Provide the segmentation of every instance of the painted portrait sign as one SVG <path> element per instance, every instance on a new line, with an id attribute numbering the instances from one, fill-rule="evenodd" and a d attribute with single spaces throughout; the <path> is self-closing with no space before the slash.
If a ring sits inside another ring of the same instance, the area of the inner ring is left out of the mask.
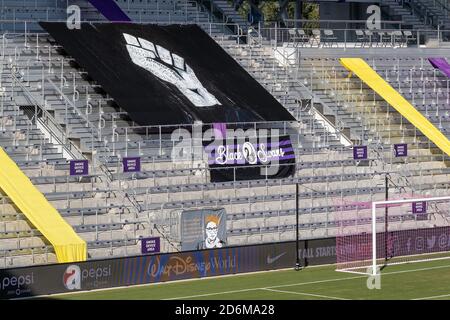
<path id="1" fill-rule="evenodd" d="M 226 214 L 224 209 L 202 209 L 200 210 L 195 210 L 183 211 L 181 217 L 181 232 L 182 250 L 194 250 L 220 248 L 226 246 Z"/>

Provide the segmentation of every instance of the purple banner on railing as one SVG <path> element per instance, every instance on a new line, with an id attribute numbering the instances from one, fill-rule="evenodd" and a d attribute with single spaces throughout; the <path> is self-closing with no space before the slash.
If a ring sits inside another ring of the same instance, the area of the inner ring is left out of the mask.
<path id="1" fill-rule="evenodd" d="M 353 159 L 356 160 L 363 160 L 367 159 L 368 155 L 367 150 L 367 146 L 354 146 L 353 149 Z"/>
<path id="2" fill-rule="evenodd" d="M 438 69 L 444 74 L 448 77 L 450 78 L 450 66 L 446 59 L 444 58 L 428 58 L 429 61 L 433 67 Z"/>
<path id="3" fill-rule="evenodd" d="M 123 158 L 123 171 L 126 172 L 140 172 L 141 170 L 141 165 L 140 158 L 138 157 L 126 157 L 128 158 Z"/>
<path id="4" fill-rule="evenodd" d="M 394 153 L 395 157 L 406 157 L 407 155 L 407 144 L 395 144 L 394 147 Z"/>
<path id="5" fill-rule="evenodd" d="M 130 22 L 131 20 L 122 10 L 119 6 L 114 0 L 88 0 L 98 11 L 110 21 L 119 22 Z"/>
<path id="6" fill-rule="evenodd" d="M 280 137 L 272 138 L 266 142 L 253 143 L 249 141 L 238 144 L 231 145 L 221 144 L 217 145 L 211 144 L 205 147 L 205 150 L 208 154 L 208 163 L 211 165 L 225 166 L 236 165 L 263 165 L 290 159 L 295 159 L 295 155 L 289 136 Z M 274 141 L 278 138 L 280 141 Z"/>
<path id="7" fill-rule="evenodd" d="M 80 175 L 88 175 L 88 160 L 71 160 L 70 163 L 70 174 L 71 176 Z"/>
<path id="8" fill-rule="evenodd" d="M 225 123 L 214 123 L 213 126 L 213 128 L 216 140 L 217 139 L 226 139 L 226 133 L 227 127 Z"/>
<path id="9" fill-rule="evenodd" d="M 150 238 L 142 238 L 141 241 L 141 250 L 142 254 L 157 253 L 161 252 L 160 251 L 160 238 L 158 237 L 154 237 Z"/>
<path id="10" fill-rule="evenodd" d="M 244 138 L 227 139 L 204 142 L 204 149 L 208 156 L 208 163 L 211 173 L 211 181 L 215 182 L 271 178 L 283 178 L 292 175 L 295 170 L 295 153 L 289 135 L 283 136 L 260 136 L 254 139 Z"/>

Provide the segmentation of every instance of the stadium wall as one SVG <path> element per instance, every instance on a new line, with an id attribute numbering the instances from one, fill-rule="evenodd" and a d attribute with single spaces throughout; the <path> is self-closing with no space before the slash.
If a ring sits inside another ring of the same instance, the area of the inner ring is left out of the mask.
<path id="1" fill-rule="evenodd" d="M 295 266 L 295 241 L 278 243 L 231 247 L 216 249 L 136 256 L 102 260 L 94 260 L 85 262 L 47 265 L 0 270 L 0 299 L 7 299 L 108 288 L 205 277 L 288 268 Z M 336 263 L 335 238 L 324 238 L 322 239 L 303 240 L 299 242 L 299 247 L 302 266 Z"/>

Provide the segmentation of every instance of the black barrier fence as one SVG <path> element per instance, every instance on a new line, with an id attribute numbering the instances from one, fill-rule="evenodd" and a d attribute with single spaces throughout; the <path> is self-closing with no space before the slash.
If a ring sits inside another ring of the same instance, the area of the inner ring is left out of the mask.
<path id="1" fill-rule="evenodd" d="M 195 251 L 137 256 L 68 264 L 60 264 L 26 267 L 0 270 L 0 298 L 6 299 L 90 290 L 185 279 L 278 269 L 294 267 L 295 263 L 295 241 L 285 242 Z M 299 244 L 299 248 L 302 266 L 336 263 L 335 238 L 324 238 L 322 239 L 302 240 Z"/>

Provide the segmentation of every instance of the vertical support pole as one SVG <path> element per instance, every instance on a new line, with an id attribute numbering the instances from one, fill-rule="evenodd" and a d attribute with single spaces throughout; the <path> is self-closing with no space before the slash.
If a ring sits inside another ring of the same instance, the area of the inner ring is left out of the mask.
<path id="1" fill-rule="evenodd" d="M 385 205 L 385 231 L 384 229 L 385 237 L 385 264 L 387 263 L 388 257 L 388 241 L 389 237 L 388 226 L 388 205 Z M 385 174 L 385 201 L 388 201 L 389 195 L 389 189 L 388 174 Z"/>
<path id="2" fill-rule="evenodd" d="M 441 40 L 440 33 L 440 25 L 438 25 L 437 28 L 437 32 L 438 44 L 439 49 L 440 47 Z"/>
<path id="3" fill-rule="evenodd" d="M 274 34 L 275 38 L 275 47 L 278 47 L 277 32 L 278 32 L 277 27 L 277 23 L 275 23 L 275 36 Z"/>
<path id="4" fill-rule="evenodd" d="M 296 262 L 295 269 L 296 271 L 300 270 L 301 266 L 300 262 L 299 249 L 299 196 L 298 198 L 299 190 L 299 186 L 297 182 L 296 185 L 296 196 L 295 194 L 296 202 L 296 248 Z"/>
<path id="5" fill-rule="evenodd" d="M 125 128 L 125 156 L 128 157 L 128 131 L 127 129 L 129 128 Z"/>
<path id="6" fill-rule="evenodd" d="M 24 30 L 25 28 L 24 33 L 25 39 L 24 44 L 26 49 L 27 47 L 27 21 L 25 21 L 24 24 Z"/>
<path id="7" fill-rule="evenodd" d="M 303 5 L 303 1 L 301 0 L 297 0 L 295 4 L 295 23 L 294 27 L 296 28 L 300 28 L 302 27 L 302 23 L 299 20 L 303 19 L 302 18 L 303 10 L 302 10 Z"/>
<path id="8" fill-rule="evenodd" d="M 377 258 L 376 251 L 376 203 L 374 202 L 372 202 L 372 275 L 374 275 L 375 276 L 377 271 L 377 267 L 376 256 Z"/>

